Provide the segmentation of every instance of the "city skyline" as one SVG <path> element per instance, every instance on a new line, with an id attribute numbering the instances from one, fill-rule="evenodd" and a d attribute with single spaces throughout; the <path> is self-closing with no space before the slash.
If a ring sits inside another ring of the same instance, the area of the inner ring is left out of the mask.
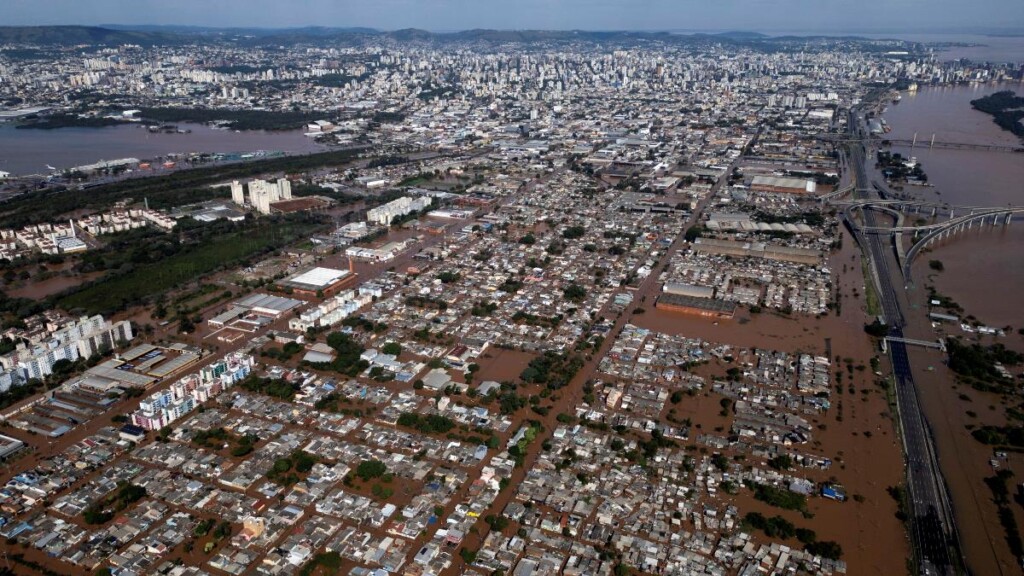
<path id="1" fill-rule="evenodd" d="M 914 0 L 849 4 L 811 2 L 807 0 L 729 0 L 710 6 L 691 1 L 645 0 L 639 4 L 598 0 L 525 0 L 521 2 L 448 0 L 426 2 L 414 0 L 382 0 L 371 4 L 346 0 L 310 0 L 288 5 L 261 0 L 243 3 L 225 1 L 214 6 L 194 0 L 170 3 L 151 1 L 97 0 L 86 4 L 65 0 L 48 0 L 41 2 L 10 0 L 0 12 L 7 25 L 146 25 L 154 23 L 179 26 L 281 28 L 312 26 L 337 27 L 369 27 L 384 30 L 419 28 L 434 31 L 451 31 L 481 28 L 497 29 L 703 31 L 747 30 L 771 33 L 888 33 L 892 32 L 973 33 L 1012 33 L 1024 29 L 1024 4 L 1007 0 L 986 0 L 968 4 L 951 0 L 927 3 Z"/>

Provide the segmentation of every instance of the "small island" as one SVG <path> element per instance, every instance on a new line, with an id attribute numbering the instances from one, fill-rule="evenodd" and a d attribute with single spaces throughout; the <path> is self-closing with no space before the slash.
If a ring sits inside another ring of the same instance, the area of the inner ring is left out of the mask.
<path id="1" fill-rule="evenodd" d="M 1009 131 L 1024 140 L 1024 125 L 1022 121 L 1024 117 L 1024 97 L 1019 97 L 1012 91 L 1000 91 L 988 96 L 970 101 L 975 109 L 992 116 L 995 123 L 1005 130 Z"/>

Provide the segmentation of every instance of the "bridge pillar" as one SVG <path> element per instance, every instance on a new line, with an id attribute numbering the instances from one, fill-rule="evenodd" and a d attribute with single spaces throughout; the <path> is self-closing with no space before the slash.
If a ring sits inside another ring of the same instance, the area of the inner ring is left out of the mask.
<path id="1" fill-rule="evenodd" d="M 1012 220 L 1012 213 L 1008 212 L 1006 215 L 1005 224 L 1007 226 L 1009 226 Z"/>

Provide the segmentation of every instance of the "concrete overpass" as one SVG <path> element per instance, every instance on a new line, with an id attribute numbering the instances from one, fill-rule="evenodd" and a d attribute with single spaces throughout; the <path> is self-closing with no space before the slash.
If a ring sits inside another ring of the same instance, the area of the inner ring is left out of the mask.
<path id="1" fill-rule="evenodd" d="M 976 221 L 984 224 L 986 220 L 991 220 L 993 224 L 1008 224 L 1014 214 L 1024 213 L 1024 207 L 1019 208 L 992 208 L 976 211 L 941 222 L 911 226 L 896 226 L 892 227 L 876 226 L 866 226 L 861 229 L 866 233 L 917 233 L 929 231 L 956 229 L 965 224 L 969 229 Z"/>
<path id="2" fill-rule="evenodd" d="M 902 263 L 903 275 L 906 282 L 911 282 L 911 269 L 913 261 L 922 250 L 937 241 L 948 237 L 961 231 L 971 229 L 975 223 L 985 227 L 986 220 L 991 220 L 990 226 L 1002 225 L 1007 227 L 1012 221 L 1015 215 L 1024 214 L 1024 207 L 992 210 L 957 218 L 946 222 L 939 226 L 934 226 L 927 227 L 930 231 L 916 242 L 907 253 Z"/>
<path id="3" fill-rule="evenodd" d="M 1015 215 L 1024 214 L 1024 207 L 974 209 L 970 213 L 941 222 L 912 226 L 903 225 L 905 217 L 903 213 L 890 207 L 921 206 L 926 203 L 889 200 L 843 202 L 845 216 L 859 235 L 891 235 L 898 262 L 901 268 L 905 282 L 911 282 L 911 269 L 914 260 L 922 250 L 937 241 L 944 239 L 961 231 L 971 229 L 976 224 L 983 226 L 1010 225 Z M 854 216 L 856 210 L 869 210 L 881 212 L 892 216 L 896 221 L 895 226 L 857 225 Z M 926 234 L 918 238 L 909 250 L 904 249 L 903 234 L 912 234 L 916 239 L 921 232 Z M 948 207 L 951 215 L 955 215 L 956 207 Z"/>

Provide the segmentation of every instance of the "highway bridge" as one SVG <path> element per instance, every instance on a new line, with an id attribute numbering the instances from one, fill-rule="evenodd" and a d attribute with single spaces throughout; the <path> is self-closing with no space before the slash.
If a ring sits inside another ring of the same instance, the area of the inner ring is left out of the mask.
<path id="1" fill-rule="evenodd" d="M 912 339 L 890 336 L 886 336 L 883 341 L 886 344 L 892 342 L 913 345 L 935 349 L 945 352 L 946 350 L 945 342 L 940 339 L 936 341 L 931 341 Z"/>
<path id="2" fill-rule="evenodd" d="M 983 144 L 932 140 L 920 142 L 916 140 L 878 137 L 862 138 L 851 138 L 844 134 L 836 134 L 821 134 L 816 137 L 821 140 L 837 144 L 860 143 L 870 143 L 882 146 L 902 146 L 914 148 L 933 148 L 1018 153 L 1024 153 L 1024 146 L 1014 145 Z"/>
<path id="3" fill-rule="evenodd" d="M 906 283 L 911 283 L 912 264 L 921 251 L 935 242 L 971 228 L 976 224 L 983 226 L 1010 225 L 1015 215 L 1024 214 L 1024 207 L 987 208 L 952 206 L 917 201 L 870 199 L 856 199 L 847 201 L 833 201 L 834 205 L 843 207 L 844 216 L 860 235 L 892 235 L 898 262 Z M 905 212 L 912 210 L 920 214 L 923 208 L 927 214 L 929 207 L 931 216 L 946 216 L 948 210 L 948 219 L 928 224 L 904 225 Z M 869 224 L 865 211 L 878 211 L 893 217 L 896 225 L 884 226 Z M 911 234 L 916 240 L 909 250 L 904 247 L 903 234 Z M 853 215 L 859 209 L 863 215 L 864 225 L 858 225 Z M 968 212 L 959 216 L 955 216 L 959 212 Z"/>
<path id="4" fill-rule="evenodd" d="M 880 297 L 883 317 L 889 327 L 889 356 L 892 364 L 899 425 L 907 469 L 907 485 L 909 504 L 909 524 L 912 548 L 919 573 L 933 575 L 952 575 L 966 572 L 959 551 L 959 542 L 951 505 L 932 443 L 932 436 L 918 400 L 918 393 L 910 366 L 903 329 L 904 321 L 898 290 L 904 290 L 902 279 L 892 278 L 889 261 L 893 260 L 893 248 L 878 234 L 864 234 L 851 218 L 854 209 L 847 207 L 843 212 L 843 217 L 858 243 L 865 249 Z M 859 186 L 854 195 L 857 200 L 877 200 L 878 191 L 868 186 L 864 145 L 850 145 L 845 147 L 849 162 Z M 849 115 L 848 127 L 852 134 L 864 134 L 857 109 L 852 109 Z M 875 210 L 863 210 L 864 222 L 867 228 L 877 227 Z"/>
<path id="5" fill-rule="evenodd" d="M 1009 224 L 1014 214 L 1024 213 L 1024 207 L 1018 208 L 991 208 L 978 211 L 936 223 L 907 226 L 865 226 L 861 228 L 864 233 L 915 233 L 954 229 L 958 231 L 965 226 L 969 229 L 974 223 L 979 222 L 983 225 L 989 220 L 993 224 Z M 889 211 L 893 210 L 882 205 L 871 204 L 866 207 L 879 206 L 882 211 Z"/>
<path id="6" fill-rule="evenodd" d="M 999 225 L 1008 226 L 1016 214 L 1024 214 L 1024 207 L 1004 209 L 984 212 L 957 218 L 948 221 L 937 227 L 930 227 L 930 231 L 916 242 L 906 254 L 902 261 L 903 275 L 906 282 L 911 282 L 911 269 L 914 260 L 921 251 L 933 243 L 963 230 L 972 228 L 974 223 L 978 222 L 980 226 L 984 226 L 987 219 L 991 219 L 991 226 Z"/>

